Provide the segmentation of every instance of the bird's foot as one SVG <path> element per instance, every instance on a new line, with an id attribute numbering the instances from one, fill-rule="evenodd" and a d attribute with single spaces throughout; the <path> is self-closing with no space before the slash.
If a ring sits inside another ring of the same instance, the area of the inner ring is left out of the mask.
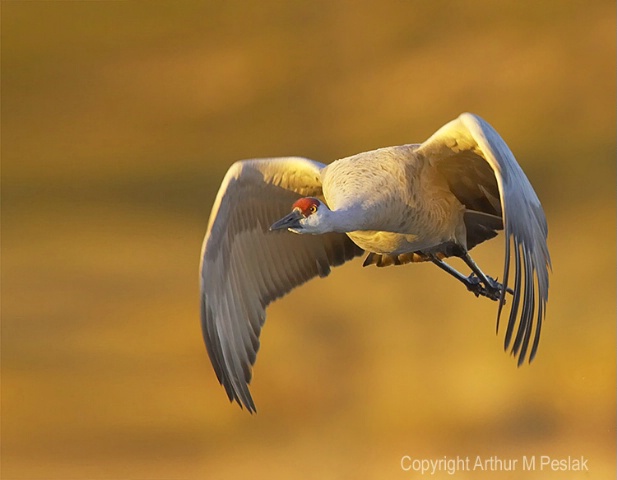
<path id="1" fill-rule="evenodd" d="M 475 273 L 471 273 L 467 278 L 467 282 L 466 282 L 468 290 L 472 292 L 477 298 L 481 295 L 495 301 L 499 300 L 501 298 L 501 294 L 504 286 L 488 275 L 487 277 L 491 285 L 485 285 Z M 511 294 L 515 293 L 508 287 L 506 291 Z"/>

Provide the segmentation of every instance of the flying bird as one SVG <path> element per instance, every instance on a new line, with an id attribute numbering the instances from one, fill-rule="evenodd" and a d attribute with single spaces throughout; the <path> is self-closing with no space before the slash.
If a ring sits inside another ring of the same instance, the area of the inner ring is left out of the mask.
<path id="1" fill-rule="evenodd" d="M 236 162 L 228 169 L 214 202 L 202 248 L 201 261 L 201 326 L 212 367 L 230 399 L 251 412 L 257 411 L 249 389 L 267 305 L 315 276 L 326 277 L 333 267 L 366 253 L 364 265 L 388 266 L 428 260 L 456 278 L 473 293 L 497 301 L 497 327 L 507 297 L 511 303 L 503 347 L 517 357 L 519 365 L 536 354 L 548 298 L 550 258 L 547 243 L 547 221 L 535 191 L 502 137 L 486 122 L 475 114 L 464 113 L 438 130 L 424 143 L 381 148 L 337 160 L 328 165 L 300 157 L 257 159 Z M 483 272 L 468 253 L 473 247 L 496 236 L 499 230 L 504 230 L 505 244 L 504 266 L 501 283 Z M 444 261 L 449 257 L 460 257 L 471 270 L 470 276 L 460 273 Z M 512 263 L 514 276 L 510 284 Z"/>

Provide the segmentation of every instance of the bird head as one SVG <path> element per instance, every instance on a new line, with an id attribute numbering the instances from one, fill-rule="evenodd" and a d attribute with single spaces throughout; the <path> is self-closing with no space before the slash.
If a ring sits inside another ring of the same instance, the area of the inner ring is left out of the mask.
<path id="1" fill-rule="evenodd" d="M 329 210 L 327 206 L 317 198 L 311 197 L 304 197 L 297 200 L 292 206 L 292 211 L 287 215 L 276 222 L 270 227 L 271 231 L 283 229 L 287 229 L 292 232 L 301 234 L 308 233 L 316 234 L 320 233 L 324 233 L 325 222 L 324 221 L 328 214 Z"/>

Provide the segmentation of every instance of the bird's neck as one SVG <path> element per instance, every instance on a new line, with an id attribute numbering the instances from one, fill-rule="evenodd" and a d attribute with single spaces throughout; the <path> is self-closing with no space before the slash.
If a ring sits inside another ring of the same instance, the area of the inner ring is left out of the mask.
<path id="1" fill-rule="evenodd" d="M 326 221 L 327 231 L 341 233 L 353 232 L 354 231 L 366 229 L 366 216 L 364 210 L 360 207 L 354 207 L 332 210 L 327 214 Z"/>

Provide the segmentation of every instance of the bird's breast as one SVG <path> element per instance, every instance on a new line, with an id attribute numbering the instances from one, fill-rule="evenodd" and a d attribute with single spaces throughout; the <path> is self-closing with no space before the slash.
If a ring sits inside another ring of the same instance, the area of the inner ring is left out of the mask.
<path id="1" fill-rule="evenodd" d="M 391 232 L 365 230 L 367 231 L 358 231 L 346 233 L 354 243 L 366 251 L 383 254 L 398 254 L 417 250 L 424 248 L 418 241 L 418 236 L 411 234 L 403 234 Z M 421 248 L 415 248 L 414 245 L 419 245 Z"/>

